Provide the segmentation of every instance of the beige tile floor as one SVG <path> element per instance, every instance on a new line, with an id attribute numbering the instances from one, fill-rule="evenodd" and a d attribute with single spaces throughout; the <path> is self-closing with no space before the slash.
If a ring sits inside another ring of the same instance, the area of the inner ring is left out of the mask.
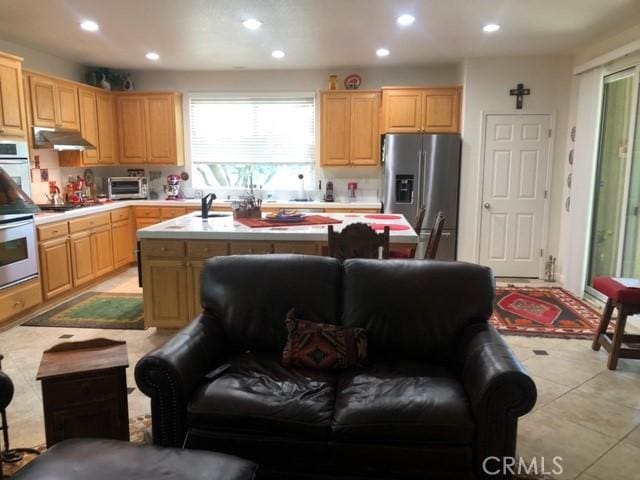
<path id="1" fill-rule="evenodd" d="M 534 411 L 519 420 L 518 454 L 527 459 L 544 456 L 548 465 L 553 457 L 562 456 L 563 473 L 553 478 L 589 480 L 640 480 L 640 361 L 621 360 L 617 372 L 606 370 L 606 353 L 591 351 L 590 341 L 508 336 L 506 340 L 537 383 L 539 398 Z M 128 386 L 134 388 L 133 367 L 140 357 L 169 338 L 172 332 L 159 332 L 152 328 L 144 331 L 108 330 L 13 326 L 0 332 L 0 352 L 4 354 L 3 368 L 14 380 L 16 391 L 14 399 L 8 410 L 12 446 L 33 446 L 44 442 L 44 434 L 40 386 L 35 378 L 42 351 L 59 342 L 61 334 L 73 334 L 72 341 L 100 336 L 127 341 L 130 365 L 127 376 Z M 135 269 L 131 269 L 96 286 L 93 290 L 119 292 L 139 292 Z M 129 396 L 130 417 L 150 413 L 149 400 L 136 388 Z M 535 354 L 533 350 L 544 350 L 546 355 Z M 527 287 L 539 282 L 528 282 Z"/>

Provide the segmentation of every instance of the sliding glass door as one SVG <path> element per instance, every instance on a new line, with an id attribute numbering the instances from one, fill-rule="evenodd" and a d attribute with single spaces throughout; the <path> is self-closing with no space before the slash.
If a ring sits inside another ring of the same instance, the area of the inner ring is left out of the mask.
<path id="1" fill-rule="evenodd" d="M 638 120 L 638 73 L 635 68 L 606 77 L 604 82 L 601 127 L 594 194 L 593 217 L 591 235 L 587 290 L 594 293 L 590 287 L 593 276 L 640 276 L 640 224 L 639 220 L 640 200 L 640 124 Z"/>

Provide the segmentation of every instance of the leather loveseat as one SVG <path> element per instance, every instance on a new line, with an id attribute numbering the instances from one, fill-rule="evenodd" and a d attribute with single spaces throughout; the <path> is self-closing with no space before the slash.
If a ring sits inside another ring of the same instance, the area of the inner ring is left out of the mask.
<path id="1" fill-rule="evenodd" d="M 429 479 L 500 478 L 483 474 L 484 458 L 515 456 L 518 417 L 532 410 L 536 399 L 536 386 L 496 330 L 488 324 L 494 300 L 494 280 L 490 269 L 473 264 L 407 260 L 348 260 L 343 263 L 331 258 L 295 255 L 222 256 L 208 261 L 202 276 L 201 299 L 204 313 L 166 343 L 141 359 L 134 370 L 139 388 L 151 398 L 154 444 L 206 449 L 234 454 L 259 463 L 259 478 L 386 478 Z M 283 367 L 280 360 L 287 333 L 284 320 L 292 306 L 304 319 L 367 329 L 369 362 L 366 366 L 343 370 L 317 370 Z"/>

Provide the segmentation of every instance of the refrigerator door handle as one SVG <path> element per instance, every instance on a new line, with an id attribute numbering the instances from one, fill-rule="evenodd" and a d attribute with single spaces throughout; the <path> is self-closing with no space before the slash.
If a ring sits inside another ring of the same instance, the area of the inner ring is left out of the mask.
<path id="1" fill-rule="evenodd" d="M 417 207 L 416 212 L 418 212 L 423 205 L 424 193 L 422 187 L 422 182 L 423 168 L 422 170 L 423 162 L 422 163 L 423 152 L 421 148 L 418 152 L 418 169 L 417 182 L 418 196 Z M 414 190 L 415 192 L 415 187 Z"/>

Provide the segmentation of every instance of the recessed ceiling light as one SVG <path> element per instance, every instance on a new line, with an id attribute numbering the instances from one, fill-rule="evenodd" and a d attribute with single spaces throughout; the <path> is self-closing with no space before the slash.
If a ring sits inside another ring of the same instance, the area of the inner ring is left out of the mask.
<path id="1" fill-rule="evenodd" d="M 86 21 L 82 21 L 80 25 L 82 29 L 86 31 L 95 32 L 99 30 L 99 25 L 95 22 L 91 20 L 84 20 Z"/>
<path id="2" fill-rule="evenodd" d="M 154 52 L 149 52 L 145 54 L 145 57 L 150 60 L 156 61 L 159 60 L 160 56 L 158 53 Z"/>
<path id="3" fill-rule="evenodd" d="M 500 25 L 496 24 L 487 24 L 483 26 L 483 31 L 487 33 L 492 33 L 498 31 L 501 27 Z"/>
<path id="4" fill-rule="evenodd" d="M 285 57 L 285 52 L 281 50 L 274 50 L 272 53 L 272 57 L 277 59 L 281 59 Z"/>
<path id="5" fill-rule="evenodd" d="M 258 20 L 253 18 L 245 19 L 242 23 L 246 28 L 251 30 L 255 30 L 261 27 L 262 23 Z"/>
<path id="6" fill-rule="evenodd" d="M 379 57 L 385 57 L 389 55 L 390 53 L 390 51 L 388 49 L 384 48 L 380 48 L 376 50 L 376 55 Z"/>
<path id="7" fill-rule="evenodd" d="M 397 18 L 397 23 L 401 25 L 402 26 L 407 26 L 413 24 L 415 20 L 415 16 L 408 14 L 403 14 L 398 17 Z"/>

